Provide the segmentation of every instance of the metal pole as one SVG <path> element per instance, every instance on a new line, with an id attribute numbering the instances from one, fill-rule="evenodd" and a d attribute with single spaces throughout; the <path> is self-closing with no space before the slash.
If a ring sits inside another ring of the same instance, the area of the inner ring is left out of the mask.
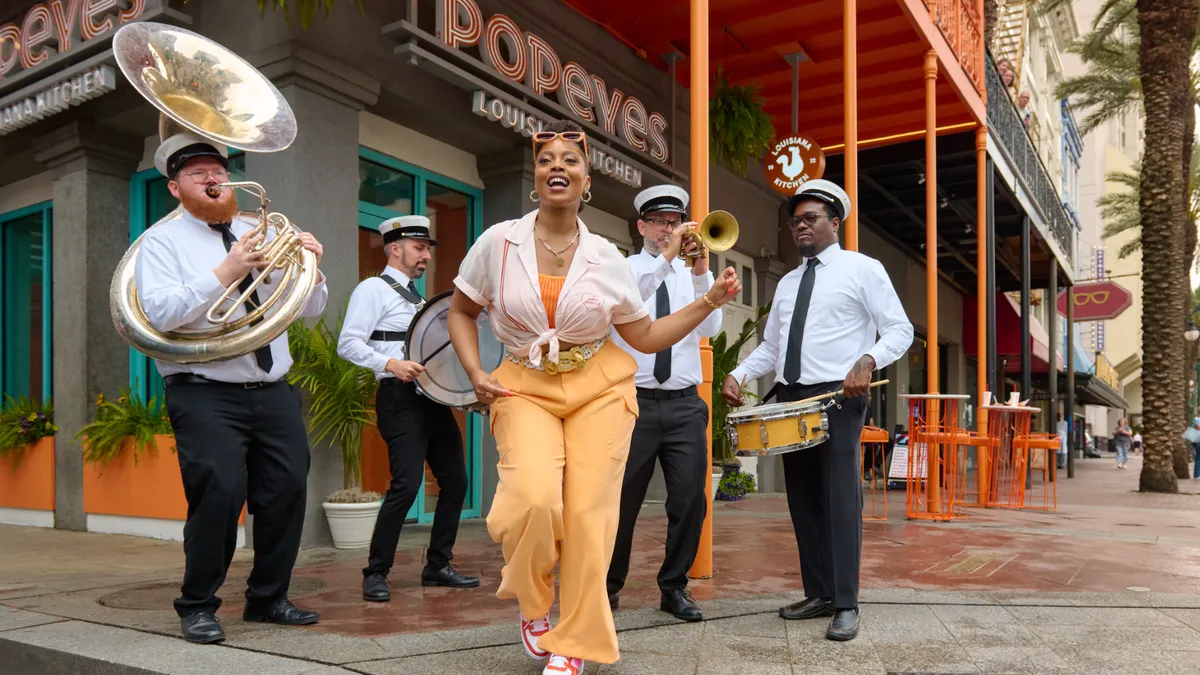
<path id="1" fill-rule="evenodd" d="M 1030 322 L 1031 271 L 1031 222 L 1028 216 L 1023 216 L 1020 241 L 1021 251 L 1021 341 L 1020 349 L 1021 369 L 1021 401 L 1031 397 L 1031 345 Z"/>
<path id="2" fill-rule="evenodd" d="M 1074 478 L 1074 466 L 1075 450 L 1074 446 L 1075 432 L 1074 405 L 1076 393 L 1075 388 L 1075 345 L 1073 287 L 1069 285 L 1066 289 L 1068 298 L 1067 307 L 1067 326 L 1066 385 L 1065 416 L 1068 422 L 1069 441 L 1068 445 L 1067 478 Z"/>
<path id="3" fill-rule="evenodd" d="M 1049 303 L 1050 319 L 1047 326 L 1049 343 L 1048 348 L 1048 385 L 1049 399 L 1048 416 L 1049 432 L 1057 435 L 1057 420 L 1059 408 L 1058 397 L 1058 372 L 1057 368 L 1058 344 L 1058 333 L 1059 317 L 1057 311 L 1058 279 L 1058 260 L 1052 255 L 1050 260 L 1049 287 L 1045 302 Z M 1055 480 L 1057 465 L 1057 451 L 1047 456 L 1049 474 L 1051 481 Z"/>
<path id="4" fill-rule="evenodd" d="M 925 154 L 926 244 L 925 248 L 926 266 L 927 316 L 927 393 L 939 393 L 940 374 L 938 320 L 938 268 L 937 217 L 938 213 L 936 127 L 936 88 L 938 69 L 937 53 L 930 49 L 925 55 L 924 62 L 925 94 Z"/>
<path id="5" fill-rule="evenodd" d="M 791 126 L 791 134 L 799 134 L 799 84 L 800 80 L 799 69 L 799 64 L 806 58 L 803 52 L 794 52 L 783 57 L 791 66 L 792 71 Z"/>
<path id="6" fill-rule="evenodd" d="M 976 431 L 982 435 L 988 432 L 988 413 L 982 408 L 988 404 L 984 395 L 988 390 L 989 374 L 988 365 L 990 356 L 987 347 L 990 342 L 988 335 L 987 321 L 989 297 L 988 282 L 987 240 L 991 232 L 988 220 L 990 212 L 990 196 L 988 190 L 987 129 L 981 125 L 976 132 L 977 173 L 976 256 L 977 270 L 976 291 L 977 295 L 976 316 L 977 385 L 976 398 Z M 988 480 L 990 473 L 988 452 L 984 449 L 976 448 L 976 481 L 977 491 L 981 505 L 988 490 Z"/>
<path id="7" fill-rule="evenodd" d="M 981 237 L 986 234 L 986 244 L 987 262 L 986 266 L 987 286 L 987 327 L 986 331 L 988 371 L 988 390 L 1003 397 L 998 387 L 1002 385 L 1002 380 L 997 380 L 996 309 L 996 283 L 995 234 L 996 230 L 994 197 L 995 193 L 995 175 L 993 163 L 989 156 L 987 160 L 987 172 L 986 176 L 988 201 L 987 208 L 987 225 L 986 232 L 980 232 Z"/>
<path id="8" fill-rule="evenodd" d="M 857 47 L 857 11 L 856 0 L 844 0 L 843 21 L 844 35 L 843 40 L 844 134 L 844 153 L 845 189 L 853 208 L 843 224 L 846 231 L 845 241 L 847 250 L 858 251 L 858 245 L 858 172 Z"/>
<path id="9" fill-rule="evenodd" d="M 689 180 L 691 211 L 693 217 L 702 218 L 708 214 L 709 206 L 709 0 L 691 0 L 690 29 L 691 43 L 690 64 L 690 167 Z M 709 449 L 706 455 L 708 469 L 704 476 L 707 504 L 711 505 L 713 497 L 711 480 L 712 462 L 711 434 L 712 349 L 706 338 L 701 341 L 701 355 L 704 384 L 700 395 L 709 407 L 709 424 L 706 436 Z M 688 576 L 694 578 L 711 578 L 713 573 L 712 560 L 712 506 L 707 511 L 696 555 Z"/>

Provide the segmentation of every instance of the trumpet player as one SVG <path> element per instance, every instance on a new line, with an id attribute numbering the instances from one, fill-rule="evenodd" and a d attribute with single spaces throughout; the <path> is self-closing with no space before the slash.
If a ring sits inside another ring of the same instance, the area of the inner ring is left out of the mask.
<path id="1" fill-rule="evenodd" d="M 290 625 L 315 624 L 318 614 L 295 607 L 287 598 L 291 574 L 298 553 L 305 510 L 310 448 L 300 409 L 300 393 L 285 379 L 292 362 L 286 333 L 255 352 L 215 362 L 194 365 L 156 359 L 156 367 L 164 379 L 166 407 L 174 434 L 188 511 L 184 532 L 185 570 L 179 598 L 174 603 L 186 641 L 209 644 L 226 638 L 215 615 L 222 602 L 216 594 L 223 583 L 237 544 L 238 521 L 244 504 L 253 516 L 254 565 L 247 583 L 243 620 Z M 167 138 L 155 153 L 155 167 L 169 179 L 168 188 L 183 208 L 177 217 L 153 227 L 143 238 L 135 270 L 138 298 L 149 322 L 158 331 L 214 328 L 205 316 L 227 287 L 237 285 L 227 300 L 236 301 L 268 262 L 259 245 L 270 241 L 274 233 L 252 234 L 255 223 L 238 216 L 235 194 L 220 185 L 229 181 L 226 148 L 187 131 Z M 314 318 L 322 313 L 329 294 L 322 273 L 302 315 Z M 265 283 L 229 315 L 238 318 L 273 292 L 275 283 Z M 302 245 L 320 260 L 323 246 L 308 233 L 301 235 Z"/>
<path id="2" fill-rule="evenodd" d="M 687 572 L 694 560 L 708 506 L 705 492 L 708 448 L 706 441 L 709 410 L 696 389 L 702 381 L 700 338 L 715 336 L 722 328 L 722 308 L 708 313 L 699 326 L 674 345 L 653 354 L 644 354 L 631 347 L 618 335 L 613 339 L 638 362 L 635 382 L 640 414 L 635 424 L 622 484 L 619 524 L 614 551 L 606 579 L 610 605 L 615 609 L 628 573 L 634 528 L 656 461 L 662 466 L 666 487 L 667 536 L 665 556 L 656 578 L 661 594 L 660 609 L 686 621 L 701 621 L 702 613 L 687 589 Z M 644 239 L 642 251 L 628 257 L 645 309 L 657 320 L 702 298 L 715 283 L 708 266 L 707 253 L 695 237 L 684 238 L 682 233 L 697 225 L 687 221 L 688 193 L 675 185 L 659 185 L 639 192 L 633 203 L 639 213 L 638 228 Z M 687 268 L 680 253 L 696 255 L 694 267 Z"/>
<path id="3" fill-rule="evenodd" d="M 403 523 L 422 482 L 427 462 L 438 483 L 439 492 L 422 579 L 422 586 L 477 587 L 480 579 L 460 574 L 450 563 L 467 490 L 466 464 L 460 430 L 450 408 L 418 393 L 414 380 L 425 370 L 424 365 L 406 358 L 405 349 L 408 328 L 424 302 L 414 282 L 423 276 L 437 241 L 431 237 L 429 218 L 413 214 L 385 220 L 379 227 L 388 261 L 382 275 L 363 280 L 352 293 L 337 346 L 340 357 L 373 371 L 379 384 L 376 400 L 377 425 L 388 448 L 391 481 L 373 532 L 367 565 L 363 570 L 363 598 L 370 602 L 390 601 L 388 581 Z"/>

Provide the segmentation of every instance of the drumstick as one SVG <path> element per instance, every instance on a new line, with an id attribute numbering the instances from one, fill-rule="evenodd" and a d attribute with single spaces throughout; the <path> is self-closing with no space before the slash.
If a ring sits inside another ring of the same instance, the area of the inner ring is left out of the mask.
<path id="1" fill-rule="evenodd" d="M 839 390 L 829 393 L 790 403 L 789 405 L 798 405 L 812 402 L 842 394 L 845 390 L 839 389 Z M 890 382 L 886 379 L 884 379 L 879 381 L 873 382 L 869 385 L 869 389 Z"/>
<path id="2" fill-rule="evenodd" d="M 451 344 L 451 342 L 447 341 L 440 346 L 420 362 L 420 366 L 424 366 L 433 358 L 439 353 Z"/>

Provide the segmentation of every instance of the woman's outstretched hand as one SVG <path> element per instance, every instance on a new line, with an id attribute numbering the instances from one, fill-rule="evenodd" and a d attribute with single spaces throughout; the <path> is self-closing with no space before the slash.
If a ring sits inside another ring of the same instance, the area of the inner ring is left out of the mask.
<path id="1" fill-rule="evenodd" d="M 727 267 L 716 279 L 714 284 L 710 290 L 705 295 L 711 302 L 719 307 L 727 303 L 736 297 L 742 288 L 741 282 L 736 272 L 733 267 Z"/>
<path id="2" fill-rule="evenodd" d="M 474 390 L 478 399 L 481 403 L 489 405 L 499 397 L 512 396 L 511 392 L 503 387 L 490 373 L 481 370 L 471 377 Z"/>

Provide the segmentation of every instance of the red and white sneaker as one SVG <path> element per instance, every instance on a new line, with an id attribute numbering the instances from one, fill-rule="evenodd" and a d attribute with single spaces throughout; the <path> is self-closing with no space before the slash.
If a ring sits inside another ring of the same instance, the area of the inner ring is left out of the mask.
<path id="1" fill-rule="evenodd" d="M 538 648 L 537 643 L 538 639 L 550 630 L 549 614 L 539 619 L 528 620 L 521 616 L 521 631 L 522 643 L 527 654 L 535 660 L 545 660 L 550 656 L 549 652 Z"/>
<path id="2" fill-rule="evenodd" d="M 543 671 L 543 675 L 582 675 L 584 671 L 584 666 L 585 662 L 581 659 L 562 656 L 557 654 L 553 654 Z"/>

